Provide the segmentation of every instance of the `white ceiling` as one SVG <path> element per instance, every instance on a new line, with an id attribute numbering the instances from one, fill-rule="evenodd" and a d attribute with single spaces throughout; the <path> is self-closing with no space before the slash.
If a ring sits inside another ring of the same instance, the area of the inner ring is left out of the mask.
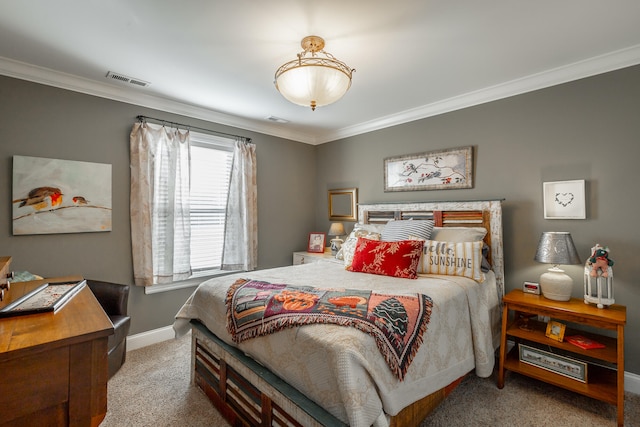
<path id="1" fill-rule="evenodd" d="M 308 143 L 318 144 L 640 63 L 640 0 L 394 0 L 52 0 L 0 0 L 0 74 L 34 81 Z M 302 50 L 299 42 L 306 35 L 319 35 L 326 40 L 325 50 L 355 69 L 351 90 L 339 102 L 313 111 L 287 102 L 272 85 L 275 70 Z M 146 89 L 123 84 L 105 78 L 109 70 L 152 83 Z M 289 121 L 285 124 L 271 122 L 270 115 Z"/>

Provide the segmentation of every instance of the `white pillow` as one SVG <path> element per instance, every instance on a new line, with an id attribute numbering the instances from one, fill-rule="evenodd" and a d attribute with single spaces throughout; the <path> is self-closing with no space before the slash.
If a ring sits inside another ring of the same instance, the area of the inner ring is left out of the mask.
<path id="1" fill-rule="evenodd" d="M 487 230 L 482 227 L 434 227 L 431 236 L 431 240 L 453 242 L 482 241 L 487 234 Z"/>
<path id="2" fill-rule="evenodd" d="M 353 230 L 355 231 L 360 230 L 364 230 L 375 233 L 382 233 L 382 231 L 386 225 L 387 224 L 372 224 L 356 223 Z"/>
<path id="3" fill-rule="evenodd" d="M 431 233 L 435 223 L 431 220 L 398 220 L 396 221 L 389 221 L 385 226 L 381 234 L 381 241 L 394 241 L 411 240 L 410 237 L 427 240 L 431 238 Z"/>
<path id="4" fill-rule="evenodd" d="M 352 231 L 342 245 L 340 251 L 336 254 L 336 258 L 344 260 L 345 267 L 349 267 L 351 265 L 358 237 L 363 237 L 372 240 L 380 240 L 380 234 L 385 224 L 368 224 L 356 223 Z"/>

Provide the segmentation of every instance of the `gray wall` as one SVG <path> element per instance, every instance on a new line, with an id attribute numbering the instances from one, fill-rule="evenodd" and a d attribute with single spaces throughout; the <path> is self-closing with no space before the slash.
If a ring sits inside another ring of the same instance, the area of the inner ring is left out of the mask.
<path id="1" fill-rule="evenodd" d="M 537 280 L 546 267 L 533 261 L 537 241 L 542 231 L 570 231 L 584 259 L 595 242 L 610 246 L 615 265 L 615 298 L 628 307 L 626 370 L 640 375 L 640 342 L 635 338 L 640 324 L 640 313 L 633 308 L 640 303 L 640 263 L 634 262 L 631 254 L 640 253 L 640 233 L 636 225 L 640 204 L 636 186 L 640 179 L 640 171 L 636 168 L 640 154 L 640 67 L 634 67 L 314 147 L 276 138 L 5 77 L 0 77 L 0 206 L 6 202 L 0 221 L 1 254 L 13 256 L 13 270 L 27 270 L 46 276 L 80 274 L 86 277 L 132 284 L 129 218 L 129 173 L 128 136 L 136 115 L 141 114 L 251 137 L 258 147 L 259 268 L 291 264 L 291 251 L 304 249 L 308 231 L 328 230 L 327 189 L 358 186 L 360 202 L 447 200 L 504 198 L 504 241 L 507 290 L 518 288 L 524 280 Z M 106 163 L 113 165 L 113 231 L 104 233 L 26 236 L 11 235 L 11 156 L 21 155 Z M 384 157 L 469 145 L 476 147 L 474 189 L 438 191 L 383 193 L 383 162 Z M 585 178 L 587 182 L 587 220 L 544 220 L 542 210 L 542 182 Z M 139 288 L 133 288 L 129 308 L 133 316 L 132 334 L 170 325 L 176 311 L 192 289 L 147 295 Z M 574 296 L 581 296 L 582 268 L 572 265 L 566 269 L 574 277 Z"/>
<path id="2" fill-rule="evenodd" d="M 257 144 L 259 231 L 259 269 L 291 264 L 292 252 L 306 248 L 306 235 L 314 229 L 315 197 L 309 188 L 316 169 L 315 147 L 304 144 L 188 118 L 127 104 L 0 76 L 0 204 L 3 212 L 0 216 L 0 255 L 9 255 L 13 257 L 12 270 L 17 271 L 25 270 L 47 277 L 76 274 L 89 278 L 127 284 L 133 283 L 129 213 L 129 133 L 137 115 L 141 114 L 214 130 L 250 137 Z M 13 155 L 29 156 L 112 164 L 112 232 L 19 236 L 12 236 L 11 213 L 11 182 L 12 160 Z M 131 334 L 171 325 L 176 312 L 191 292 L 192 288 L 150 295 L 145 295 L 142 288 L 132 287 L 128 309 L 132 317 Z"/>
<path id="3" fill-rule="evenodd" d="M 637 338 L 640 325 L 640 311 L 635 308 L 640 302 L 640 262 L 635 261 L 636 254 L 640 254 L 640 232 L 638 226 L 640 199 L 637 186 L 640 182 L 640 66 L 614 72 L 354 137 L 321 145 L 318 150 L 317 221 L 320 228 L 328 229 L 326 190 L 345 187 L 359 187 L 359 202 L 450 200 L 465 200 L 503 198 L 505 267 L 507 291 L 521 286 L 523 281 L 536 281 L 548 267 L 532 260 L 542 231 L 570 231 L 584 262 L 595 242 L 609 246 L 614 264 L 614 285 L 616 302 L 627 305 L 626 350 L 626 370 L 640 375 L 640 342 Z M 387 157 L 469 145 L 476 147 L 474 189 L 384 193 L 383 188 L 383 159 Z M 544 220 L 543 215 L 542 182 L 586 179 L 587 220 Z M 582 297 L 582 266 L 569 266 L 565 269 L 574 278 L 574 296 Z"/>

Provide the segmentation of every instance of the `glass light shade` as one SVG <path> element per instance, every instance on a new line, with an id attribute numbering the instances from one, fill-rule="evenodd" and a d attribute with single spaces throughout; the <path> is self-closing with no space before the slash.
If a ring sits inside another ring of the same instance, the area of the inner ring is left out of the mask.
<path id="1" fill-rule="evenodd" d="M 298 55 L 298 59 L 290 61 L 279 67 L 275 74 L 275 85 L 277 89 L 286 99 L 295 104 L 303 106 L 308 106 L 315 110 L 315 108 L 331 104 L 343 97 L 350 87 L 351 83 L 353 70 L 344 63 L 336 59 L 330 54 L 322 50 L 324 46 L 324 40 L 316 36 L 307 36 L 301 42 L 304 51 Z"/>
<path id="2" fill-rule="evenodd" d="M 313 109 L 333 103 L 342 98 L 349 88 L 351 84 L 351 79 L 343 72 L 335 68 L 323 65 L 304 65 L 286 71 L 277 78 L 276 85 L 281 94 L 292 103 L 303 106 L 308 106 Z"/>

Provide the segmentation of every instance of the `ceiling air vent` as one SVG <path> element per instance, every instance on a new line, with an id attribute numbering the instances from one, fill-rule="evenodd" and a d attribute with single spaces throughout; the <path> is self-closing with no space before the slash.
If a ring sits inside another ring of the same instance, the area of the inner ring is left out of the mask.
<path id="1" fill-rule="evenodd" d="M 120 73 L 108 72 L 106 78 L 117 81 L 123 83 L 129 84 L 141 87 L 146 87 L 150 85 L 150 83 L 142 80 L 126 76 Z"/>
<path id="2" fill-rule="evenodd" d="M 280 118 L 275 116 L 271 116 L 267 117 L 267 121 L 268 120 L 279 123 L 288 123 L 289 121 L 285 119 Z"/>

